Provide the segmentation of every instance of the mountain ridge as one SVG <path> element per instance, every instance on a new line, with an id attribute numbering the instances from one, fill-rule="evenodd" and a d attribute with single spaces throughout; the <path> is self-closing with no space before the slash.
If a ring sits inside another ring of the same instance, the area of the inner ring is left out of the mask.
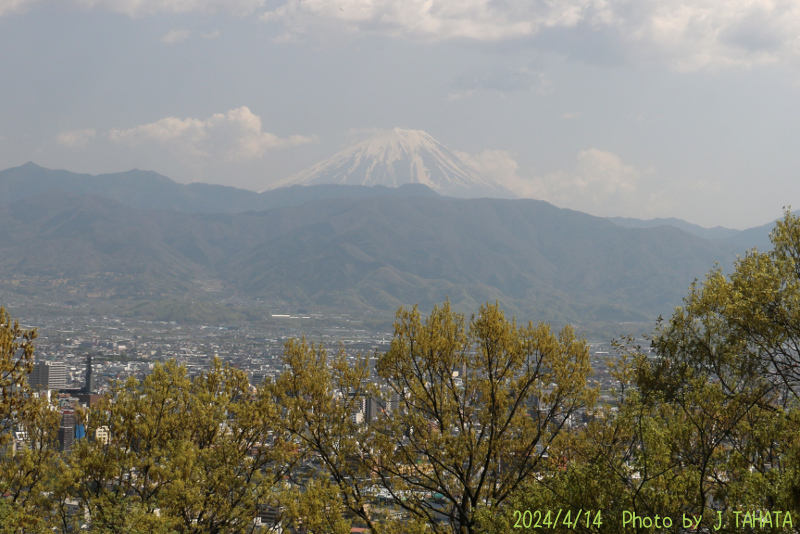
<path id="1" fill-rule="evenodd" d="M 421 184 L 407 184 L 398 188 L 357 186 L 323 185 L 309 187 L 295 186 L 272 190 L 262 193 L 223 185 L 199 183 L 181 184 L 155 172 L 135 169 L 123 172 L 96 175 L 75 173 L 70 171 L 48 169 L 29 162 L 24 165 L 0 171 L 0 188 L 3 192 L 3 198 L 8 201 L 17 201 L 54 190 L 76 195 L 92 194 L 110 198 L 139 209 L 157 209 L 211 213 L 237 213 L 270 209 L 277 207 L 296 205 L 323 198 L 420 195 L 437 195 L 433 191 Z"/>
<path id="2" fill-rule="evenodd" d="M 43 169 L 32 164 L 0 172 L 0 185 L 6 193 L 0 201 L 0 300 L 8 301 L 10 295 L 37 295 L 49 301 L 107 299 L 111 301 L 210 299 L 216 302 L 245 301 L 262 310 L 319 308 L 354 311 L 369 316 L 391 317 L 398 307 L 419 304 L 423 309 L 448 298 L 457 310 L 470 312 L 486 301 L 497 301 L 518 318 L 588 326 L 598 322 L 650 321 L 680 304 L 687 287 L 719 262 L 724 267 L 760 239 L 767 239 L 771 224 L 738 233 L 731 239 L 707 240 L 671 226 L 623 228 L 612 221 L 531 199 L 463 199 L 440 196 L 422 184 L 406 184 L 398 188 L 326 185 L 289 187 L 262 194 L 220 186 L 204 186 L 198 190 L 214 193 L 198 199 L 187 193 L 196 189 L 143 170 L 100 177 Z M 243 196 L 223 198 L 228 189 Z M 256 208 L 235 203 L 243 197 Z"/>
<path id="3" fill-rule="evenodd" d="M 735 236 L 741 231 L 720 226 L 708 228 L 673 217 L 665 218 L 643 219 L 624 217 L 606 217 L 607 219 L 620 226 L 628 228 L 649 228 L 661 226 L 671 226 L 705 239 L 726 239 Z"/>
<path id="4" fill-rule="evenodd" d="M 732 261 L 737 249 L 713 243 L 672 228 L 623 229 L 606 220 L 534 200 L 464 199 L 434 196 L 347 198 L 320 200 L 258 212 L 218 214 L 139 210 L 99 196 L 70 196 L 51 193 L 0 206 L 0 219 L 4 231 L 15 237 L 0 243 L 0 267 L 9 278 L 0 282 L 0 293 L 9 294 L 25 286 L 51 298 L 110 298 L 143 299 L 166 298 L 256 299 L 273 309 L 319 308 L 390 317 L 398 307 L 419 304 L 424 310 L 448 298 L 457 310 L 469 312 L 485 301 L 498 301 L 517 318 L 584 325 L 600 321 L 650 321 L 679 303 L 688 285 L 718 262 Z M 209 293 L 200 281 L 217 280 L 218 292 Z"/>
<path id="5" fill-rule="evenodd" d="M 308 186 L 296 185 L 257 192 L 224 185 L 200 183 L 181 184 L 153 171 L 134 169 L 128 171 L 95 175 L 42 167 L 32 162 L 0 171 L 0 185 L 5 200 L 16 201 L 52 190 L 56 190 L 75 195 L 91 194 L 112 198 L 126 205 L 140 209 L 159 209 L 206 213 L 239 213 L 247 211 L 258 211 L 286 206 L 295 206 L 311 201 L 335 198 L 364 198 L 376 196 L 433 196 L 438 194 L 423 184 L 405 184 L 398 187 L 324 184 Z M 619 226 L 629 228 L 649 228 L 667 225 L 706 239 L 729 241 L 738 245 L 757 246 L 761 249 L 769 248 L 768 234 L 775 221 L 743 230 L 721 227 L 707 228 L 676 218 L 639 219 L 626 217 L 603 217 Z"/>

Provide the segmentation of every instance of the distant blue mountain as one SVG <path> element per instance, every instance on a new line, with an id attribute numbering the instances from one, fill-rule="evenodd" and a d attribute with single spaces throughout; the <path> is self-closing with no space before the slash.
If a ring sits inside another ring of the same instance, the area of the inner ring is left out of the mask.
<path id="1" fill-rule="evenodd" d="M 76 195 L 96 195 L 111 198 L 135 208 L 144 209 L 157 209 L 207 213 L 239 213 L 251 210 L 257 211 L 285 206 L 293 206 L 324 198 L 360 198 L 376 196 L 437 196 L 435 192 L 421 184 L 407 184 L 398 188 L 337 185 L 297 186 L 281 188 L 260 193 L 228 186 L 199 183 L 179 184 L 164 176 L 151 171 L 132 170 L 119 173 L 95 175 L 74 173 L 66 170 L 50 170 L 29 162 L 22 166 L 0 171 L 0 187 L 5 201 L 17 201 L 50 191 L 60 191 Z"/>
<path id="2" fill-rule="evenodd" d="M 297 186 L 261 193 L 204 184 L 181 185 L 155 173 L 141 171 L 95 176 L 48 170 L 29 164 L 0 172 L 0 301 L 11 295 L 32 295 L 52 301 L 169 299 L 174 309 L 176 299 L 237 299 L 283 309 L 321 309 L 389 316 L 400 306 L 420 305 L 423 309 L 448 299 L 461 311 L 474 311 L 481 303 L 497 301 L 522 320 L 569 322 L 585 327 L 608 322 L 648 322 L 678 306 L 692 281 L 703 276 L 717 262 L 724 265 L 768 235 L 771 225 L 709 240 L 668 225 L 627 229 L 611 221 L 529 199 L 462 199 L 440 196 L 421 184 L 407 184 L 399 188 L 331 185 Z"/>
<path id="3" fill-rule="evenodd" d="M 627 228 L 652 228 L 662 226 L 671 226 L 705 239 L 725 239 L 733 237 L 740 233 L 740 231 L 719 226 L 712 228 L 707 228 L 676 218 L 658 218 L 645 220 L 633 218 L 617 217 L 607 217 L 607 219 L 619 226 Z"/>
<path id="4" fill-rule="evenodd" d="M 620 217 L 607 217 L 612 223 L 625 228 L 653 228 L 661 226 L 670 226 L 699 237 L 713 241 L 729 243 L 742 250 L 756 248 L 761 251 L 770 250 L 772 245 L 769 240 L 769 235 L 774 226 L 775 221 L 756 227 L 743 230 L 730 229 L 720 226 L 712 228 L 707 228 L 676 218 L 660 218 L 645 220 Z M 794 215 L 800 214 L 797 210 Z"/>

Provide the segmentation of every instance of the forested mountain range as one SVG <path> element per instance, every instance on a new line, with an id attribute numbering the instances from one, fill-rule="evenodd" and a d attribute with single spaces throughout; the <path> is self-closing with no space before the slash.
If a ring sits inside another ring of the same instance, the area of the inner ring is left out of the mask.
<path id="1" fill-rule="evenodd" d="M 771 246 L 769 235 L 774 227 L 774 221 L 765 224 L 760 226 L 743 230 L 732 229 L 720 226 L 712 228 L 707 228 L 675 218 L 660 218 L 644 220 L 632 218 L 614 217 L 606 218 L 618 226 L 629 228 L 653 228 L 661 226 L 670 226 L 699 237 L 713 241 L 724 242 L 738 247 L 744 250 L 755 247 L 762 251 L 770 250 Z"/>
<path id="2" fill-rule="evenodd" d="M 260 194 L 221 186 L 180 185 L 154 173 L 138 171 L 97 177 L 43 169 L 30 164 L 0 173 L 0 261 L 2 293 L 47 295 L 54 299 L 126 299 L 203 298 L 211 300 L 249 299 L 268 309 L 321 309 L 390 316 L 400 306 L 418 304 L 424 309 L 449 298 L 456 310 L 473 311 L 483 302 L 496 300 L 519 318 L 586 325 L 601 322 L 652 321 L 658 314 L 670 314 L 695 278 L 702 277 L 717 261 L 726 266 L 749 247 L 730 240 L 707 240 L 669 226 L 627 229 L 605 219 L 557 207 L 542 201 L 518 199 L 459 199 L 440 196 L 418 184 L 397 189 L 344 186 L 294 187 Z"/>
<path id="3" fill-rule="evenodd" d="M 170 210 L 211 213 L 238 213 L 250 210 L 263 210 L 283 206 L 297 205 L 311 200 L 342 197 L 355 198 L 377 196 L 438 195 L 422 184 L 407 184 L 400 188 L 356 186 L 344 187 L 333 185 L 320 185 L 313 187 L 294 186 L 259 193 L 229 186 L 202 183 L 180 184 L 158 173 L 136 169 L 124 172 L 99 175 L 81 174 L 63 170 L 50 170 L 29 162 L 22 166 L 0 171 L 0 190 L 2 194 L 2 202 L 12 202 L 54 190 L 76 195 L 96 195 L 114 199 L 134 208 Z"/>

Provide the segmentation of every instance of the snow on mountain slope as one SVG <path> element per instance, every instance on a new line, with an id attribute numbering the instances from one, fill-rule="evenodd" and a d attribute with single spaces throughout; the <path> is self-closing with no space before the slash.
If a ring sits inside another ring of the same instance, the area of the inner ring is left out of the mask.
<path id="1" fill-rule="evenodd" d="M 273 185 L 264 190 L 295 185 L 335 184 L 397 187 L 406 183 L 422 183 L 442 195 L 468 198 L 485 197 L 516 198 L 514 193 L 480 174 L 475 168 L 423 131 L 396 129 L 382 133 L 344 150 L 310 168 Z"/>

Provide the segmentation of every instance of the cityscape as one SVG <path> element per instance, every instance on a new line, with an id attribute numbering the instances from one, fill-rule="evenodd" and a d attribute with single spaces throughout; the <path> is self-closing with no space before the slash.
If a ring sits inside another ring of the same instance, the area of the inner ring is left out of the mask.
<path id="1" fill-rule="evenodd" d="M 530 531 L 557 534 L 800 534 L 800 152 L 797 148 L 800 108 L 800 2 L 764 0 L 546 0 L 0 0 L 0 534 L 495 534 Z"/>
<path id="2" fill-rule="evenodd" d="M 88 406 L 107 392 L 113 381 L 125 382 L 130 376 L 140 381 L 151 372 L 155 364 L 173 361 L 186 368 L 191 377 L 207 372 L 214 358 L 246 373 L 253 389 L 267 380 L 274 380 L 284 369 L 283 357 L 284 345 L 289 339 L 303 336 L 310 342 L 323 344 L 331 353 L 343 349 L 352 365 L 365 357 L 373 368 L 378 355 L 386 351 L 393 337 L 393 332 L 366 331 L 362 321 L 353 320 L 350 326 L 331 326 L 330 323 L 348 323 L 352 321 L 338 317 L 326 317 L 320 314 L 306 315 L 276 314 L 270 323 L 256 327 L 252 325 L 207 326 L 102 317 L 86 324 L 63 317 L 50 319 L 37 326 L 36 355 L 28 382 L 33 389 L 59 398 L 59 406 L 72 415 L 77 404 Z M 610 340 L 589 342 L 592 370 L 591 380 L 603 393 L 601 401 L 612 402 L 617 381 L 610 376 L 606 365 L 614 350 Z M 76 436 L 74 422 L 68 416 L 69 425 L 73 430 L 60 437 L 62 449 L 67 449 Z M 366 399 L 353 416 L 359 422 L 372 419 Z"/>

